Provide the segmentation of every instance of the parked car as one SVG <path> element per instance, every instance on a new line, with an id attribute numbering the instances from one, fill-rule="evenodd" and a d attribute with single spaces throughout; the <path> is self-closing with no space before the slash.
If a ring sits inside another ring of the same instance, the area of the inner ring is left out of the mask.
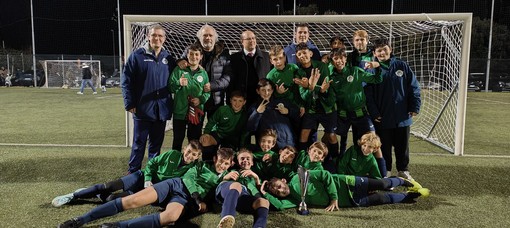
<path id="1" fill-rule="evenodd" d="M 116 77 L 111 77 L 106 80 L 106 87 L 110 88 L 113 87 L 119 87 L 120 85 L 120 77 L 118 76 L 114 76 Z"/>
<path id="2" fill-rule="evenodd" d="M 27 87 L 34 86 L 34 79 L 33 72 L 32 70 L 28 70 L 24 72 L 17 72 L 11 79 L 12 86 L 25 86 Z M 45 77 L 44 77 L 42 72 L 38 71 L 36 76 L 37 82 L 37 86 L 39 87 L 44 85 L 45 83 Z"/>
<path id="3" fill-rule="evenodd" d="M 438 90 L 442 91 L 443 89 L 440 83 L 435 83 L 437 82 L 428 81 L 430 82 L 420 82 L 420 87 L 423 89 L 434 90 Z"/>
<path id="4" fill-rule="evenodd" d="M 499 81 L 492 84 L 492 92 L 499 92 L 506 91 L 510 91 L 510 83 L 506 83 L 502 81 Z"/>
<path id="5" fill-rule="evenodd" d="M 480 92 L 484 86 L 482 81 L 473 81 L 468 83 L 468 87 L 467 90 L 470 91 Z"/>

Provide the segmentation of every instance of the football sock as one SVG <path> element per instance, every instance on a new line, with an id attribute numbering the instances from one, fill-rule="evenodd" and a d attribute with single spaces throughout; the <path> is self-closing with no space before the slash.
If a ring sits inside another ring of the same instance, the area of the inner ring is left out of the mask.
<path id="1" fill-rule="evenodd" d="M 160 214 L 152 214 L 133 219 L 119 222 L 119 224 L 121 228 L 134 227 L 161 227 L 160 220 Z"/>
<path id="2" fill-rule="evenodd" d="M 339 144 L 338 142 L 334 144 L 329 144 L 328 147 L 328 155 L 333 158 L 337 158 L 339 154 Z"/>
<path id="3" fill-rule="evenodd" d="M 386 177 L 387 174 L 386 163 L 384 159 L 385 158 L 376 158 L 376 159 L 380 173 L 382 177 Z"/>
<path id="4" fill-rule="evenodd" d="M 340 147 L 338 156 L 341 157 L 342 157 L 344 153 L 345 155 L 347 144 L 347 136 L 341 136 L 340 139 Z"/>
<path id="5" fill-rule="evenodd" d="M 74 193 L 74 198 L 81 198 L 83 199 L 88 198 L 92 198 L 94 197 L 105 189 L 105 188 L 104 184 L 97 184 L 93 186 L 92 186 L 81 191 L 77 192 Z"/>
<path id="6" fill-rule="evenodd" d="M 122 202 L 121 203 L 121 198 L 118 198 L 118 199 L 108 202 L 97 207 L 93 209 L 84 215 L 80 217 L 79 216 L 79 220 L 85 224 L 86 223 L 102 218 L 114 215 L 118 213 L 123 211 Z"/>
<path id="7" fill-rule="evenodd" d="M 223 218 L 224 216 L 229 215 L 235 216 L 236 214 L 236 210 L 238 198 L 240 193 L 235 189 L 227 189 L 223 188 L 221 192 L 222 196 L 223 196 L 224 200 L 222 207 L 221 217 Z"/>
<path id="8" fill-rule="evenodd" d="M 254 216 L 254 222 L 253 227 L 256 228 L 262 227 L 266 227 L 268 214 L 269 209 L 264 207 L 260 207 L 256 209 Z"/>

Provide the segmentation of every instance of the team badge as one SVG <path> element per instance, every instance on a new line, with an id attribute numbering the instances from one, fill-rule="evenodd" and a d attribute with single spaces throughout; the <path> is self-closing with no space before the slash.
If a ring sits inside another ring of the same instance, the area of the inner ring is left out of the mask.
<path id="1" fill-rule="evenodd" d="M 204 79 L 202 75 L 198 75 L 200 76 L 197 76 L 197 81 L 201 83 L 205 80 Z"/>
<path id="2" fill-rule="evenodd" d="M 349 82 L 352 82 L 354 78 L 352 75 L 349 75 L 347 78 L 348 83 Z"/>
<path id="3" fill-rule="evenodd" d="M 398 70 L 395 72 L 396 76 L 401 77 L 403 76 L 403 71 L 402 70 Z"/>
<path id="4" fill-rule="evenodd" d="M 165 58 L 163 58 L 162 61 L 162 63 L 166 65 L 167 63 L 168 65 L 168 60 Z"/>

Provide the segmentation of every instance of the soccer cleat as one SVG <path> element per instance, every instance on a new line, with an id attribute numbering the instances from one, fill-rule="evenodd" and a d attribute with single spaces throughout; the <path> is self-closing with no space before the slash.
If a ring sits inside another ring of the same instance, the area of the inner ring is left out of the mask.
<path id="1" fill-rule="evenodd" d="M 97 93 L 98 92 L 93 92 L 93 95 L 96 95 Z"/>
<path id="2" fill-rule="evenodd" d="M 68 194 L 55 197 L 52 201 L 52 205 L 55 207 L 61 207 L 63 205 L 67 204 L 73 200 L 74 198 L 74 193 L 70 193 Z"/>
<path id="3" fill-rule="evenodd" d="M 420 188 L 422 189 L 418 189 L 417 192 L 420 193 L 422 198 L 426 198 L 430 196 L 430 190 L 427 188 Z"/>
<path id="4" fill-rule="evenodd" d="M 398 170 L 397 177 L 401 177 L 405 179 L 411 180 L 413 179 L 409 172 L 410 171 L 399 171 Z"/>
<path id="5" fill-rule="evenodd" d="M 423 188 L 421 184 L 420 184 L 416 181 L 413 179 L 409 179 L 411 180 L 405 180 L 408 181 L 412 184 L 412 187 L 409 187 L 408 190 L 411 191 L 418 192 L 418 190 Z"/>
<path id="6" fill-rule="evenodd" d="M 84 224 L 77 218 L 73 218 L 69 220 L 68 220 L 63 223 L 58 225 L 57 228 L 75 228 L 80 227 Z"/>
<path id="7" fill-rule="evenodd" d="M 77 92 L 77 94 L 82 95 L 83 95 L 83 92 Z"/>
<path id="8" fill-rule="evenodd" d="M 232 228 L 234 226 L 235 222 L 235 218 L 231 215 L 225 215 L 220 221 L 217 227 L 220 228 Z"/>

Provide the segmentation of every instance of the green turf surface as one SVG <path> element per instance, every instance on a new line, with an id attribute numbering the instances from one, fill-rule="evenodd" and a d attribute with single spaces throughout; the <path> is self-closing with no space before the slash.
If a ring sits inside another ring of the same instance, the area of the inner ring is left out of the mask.
<path id="1" fill-rule="evenodd" d="M 414 138 L 411 141 L 411 160 L 410 169 L 415 179 L 432 191 L 431 197 L 421 200 L 416 204 L 389 205 L 366 208 L 343 209 L 337 212 L 327 213 L 320 209 L 312 209 L 312 216 L 299 216 L 292 210 L 270 213 L 267 227 L 507 227 L 510 201 L 507 185 L 510 181 L 507 173 L 510 169 L 510 157 L 456 157 L 424 141 Z M 125 173 L 130 150 L 124 147 L 57 147 L 35 146 L 0 146 L 0 218 L 0 227 L 52 227 L 74 216 L 81 215 L 97 205 L 97 201 L 83 201 L 78 205 L 51 208 L 50 202 L 55 196 L 68 193 L 77 189 L 121 177 Z M 88 89 L 83 96 L 76 95 L 76 90 L 25 88 L 0 88 L 0 143 L 124 145 L 124 115 L 120 89 L 110 89 L 107 94 L 92 95 Z M 510 155 L 510 135 L 506 129 L 510 124 L 507 114 L 510 110 L 510 93 L 474 93 L 468 93 L 465 148 L 465 155 Z M 219 219 L 219 213 L 208 213 L 191 220 L 182 227 L 215 227 Z M 157 212 L 158 208 L 146 207 L 92 223 L 91 227 L 109 221 L 117 221 Z M 249 227 L 253 217 L 241 214 L 235 227 Z M 171 133 L 166 133 L 165 150 L 170 147 Z"/>

